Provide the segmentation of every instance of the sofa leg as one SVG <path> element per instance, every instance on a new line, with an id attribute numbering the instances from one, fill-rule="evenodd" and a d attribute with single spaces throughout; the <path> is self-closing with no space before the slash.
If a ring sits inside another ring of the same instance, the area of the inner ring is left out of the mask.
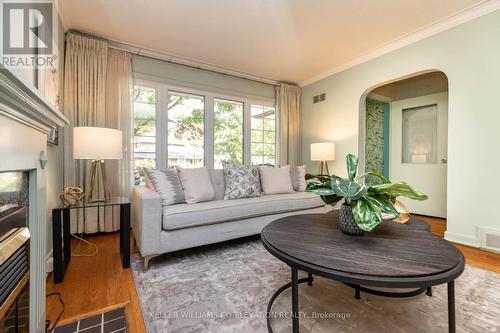
<path id="1" fill-rule="evenodd" d="M 143 258 L 143 270 L 146 272 L 148 270 L 149 262 L 154 256 L 147 256 Z"/>

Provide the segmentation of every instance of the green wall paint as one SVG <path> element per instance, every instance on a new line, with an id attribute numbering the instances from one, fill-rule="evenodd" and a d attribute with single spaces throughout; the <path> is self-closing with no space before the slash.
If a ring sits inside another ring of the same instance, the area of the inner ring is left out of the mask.
<path id="1" fill-rule="evenodd" d="M 198 90 L 207 91 L 238 97 L 243 97 L 259 101 L 275 101 L 275 93 L 273 85 L 263 83 L 205 70 L 154 59 L 142 56 L 134 55 L 132 59 L 132 63 L 134 78 L 157 81 L 165 83 L 170 85 Z"/>
<path id="2" fill-rule="evenodd" d="M 314 142 L 335 141 L 337 158 L 330 166 L 330 172 L 340 176 L 346 176 L 345 155 L 349 153 L 360 153 L 360 105 L 367 93 L 375 87 L 422 71 L 441 70 L 447 75 L 449 82 L 447 193 L 447 228 L 445 236 L 449 240 L 473 246 L 481 245 L 477 233 L 477 226 L 500 229 L 500 222 L 497 209 L 495 202 L 500 184 L 498 177 L 490 177 L 487 187 L 483 182 L 467 182 L 467 193 L 481 193 L 487 202 L 478 209 L 471 209 L 470 196 L 464 195 L 464 175 L 489 175 L 500 162 L 498 151 L 500 115 L 500 99 L 495 97 L 500 90 L 500 9 L 369 61 L 348 69 L 302 88 L 301 156 L 309 171 L 318 167 L 306 158 L 310 152 L 310 144 Z M 325 102 L 313 104 L 311 99 L 320 92 L 324 92 L 328 96 Z"/>

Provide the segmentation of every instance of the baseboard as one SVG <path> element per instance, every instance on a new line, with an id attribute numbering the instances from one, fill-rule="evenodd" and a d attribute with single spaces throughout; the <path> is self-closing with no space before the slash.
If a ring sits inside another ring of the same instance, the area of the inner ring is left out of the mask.
<path id="1" fill-rule="evenodd" d="M 47 277 L 49 273 L 53 271 L 53 250 L 50 250 L 46 257 L 46 275 Z"/>
<path id="2" fill-rule="evenodd" d="M 445 231 L 445 236 L 444 238 L 449 241 L 469 246 L 477 248 L 481 247 L 480 246 L 480 242 L 476 237 L 472 237 L 470 236 L 457 233 L 453 233 L 448 231 Z"/>

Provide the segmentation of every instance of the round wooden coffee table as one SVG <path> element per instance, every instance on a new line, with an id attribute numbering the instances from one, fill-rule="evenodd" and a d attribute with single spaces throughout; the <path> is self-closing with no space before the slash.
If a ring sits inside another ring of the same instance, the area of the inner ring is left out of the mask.
<path id="1" fill-rule="evenodd" d="M 307 282 L 311 287 L 314 275 L 342 282 L 355 289 L 355 297 L 359 299 L 361 291 L 387 297 L 410 297 L 425 292 L 432 297 L 432 286 L 448 283 L 448 312 L 449 332 L 455 332 L 454 280 L 463 272 L 465 263 L 462 253 L 449 242 L 431 233 L 427 223 L 412 219 L 406 224 L 401 224 L 390 221 L 383 221 L 375 231 L 359 236 L 349 236 L 342 233 L 338 226 L 338 210 L 327 214 L 314 214 L 290 216 L 273 221 L 262 230 L 261 237 L 264 246 L 272 255 L 289 265 L 291 269 L 291 282 L 284 285 L 273 294 L 267 308 L 269 314 L 272 304 L 279 294 L 288 288 L 292 287 L 292 310 L 293 332 L 299 333 L 299 323 L 298 284 Z M 371 289 L 368 287 L 403 288 L 416 288 L 412 291 L 390 292 Z M 308 272 L 308 278 L 298 279 L 298 270 Z M 268 314 L 268 330 L 272 331 Z"/>

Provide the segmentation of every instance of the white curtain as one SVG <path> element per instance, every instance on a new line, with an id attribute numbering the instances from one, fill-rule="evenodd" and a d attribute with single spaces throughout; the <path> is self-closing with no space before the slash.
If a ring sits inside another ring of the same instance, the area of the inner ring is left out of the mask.
<path id="1" fill-rule="evenodd" d="M 64 178 L 66 186 L 79 186 L 87 193 L 88 185 L 87 180 L 90 167 L 90 161 L 73 159 L 72 144 L 72 128 L 78 126 L 95 126 L 122 129 L 124 136 L 124 159 L 119 161 L 106 160 L 108 183 L 112 196 L 130 197 L 130 156 L 131 97 L 132 76 L 130 55 L 124 52 L 109 49 L 106 42 L 69 33 L 66 42 L 65 72 L 64 87 L 64 113 L 69 119 L 71 125 L 65 128 Z M 85 212 L 73 211 L 71 231 L 90 233 L 115 231 L 119 229 L 119 207 L 108 207 L 104 208 L 87 208 Z"/>
<path id="2" fill-rule="evenodd" d="M 279 123 L 279 165 L 297 165 L 299 162 L 299 157 L 300 141 L 299 143 L 300 117 L 301 88 L 297 86 L 282 83 L 280 86 L 276 87 L 276 100 Z"/>
<path id="3" fill-rule="evenodd" d="M 111 196 L 118 196 L 130 198 L 132 179 L 132 141 L 133 137 L 132 132 L 132 78 L 131 57 L 130 53 L 113 49 L 108 50 L 108 58 L 106 84 L 106 104 L 105 127 L 120 129 L 123 133 L 123 158 L 120 160 L 112 160 L 106 161 L 107 174 L 111 176 L 108 182 L 110 187 Z"/>

